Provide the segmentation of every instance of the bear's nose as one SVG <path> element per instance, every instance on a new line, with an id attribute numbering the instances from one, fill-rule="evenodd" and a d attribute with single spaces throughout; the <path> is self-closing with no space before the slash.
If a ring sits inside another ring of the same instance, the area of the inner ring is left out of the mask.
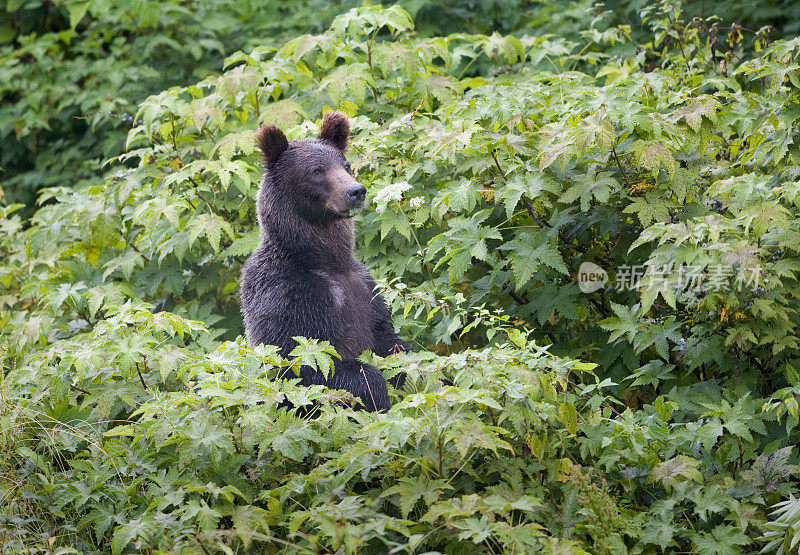
<path id="1" fill-rule="evenodd" d="M 348 198 L 352 203 L 356 203 L 361 204 L 365 201 L 366 189 L 363 185 L 357 183 L 347 188 L 346 194 Z"/>

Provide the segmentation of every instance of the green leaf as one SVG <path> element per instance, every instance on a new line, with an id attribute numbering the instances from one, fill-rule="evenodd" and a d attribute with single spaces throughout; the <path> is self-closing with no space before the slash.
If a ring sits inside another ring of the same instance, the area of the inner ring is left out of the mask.
<path id="1" fill-rule="evenodd" d="M 220 257 L 240 257 L 249 256 L 259 244 L 261 239 L 259 229 L 254 229 L 235 239 L 230 246 L 220 253 Z"/>
<path id="2" fill-rule="evenodd" d="M 358 105 L 363 105 L 365 101 L 368 88 L 375 86 L 374 79 L 370 71 L 369 66 L 365 63 L 358 63 L 340 67 L 328 74 L 320 83 L 320 87 L 327 91 L 335 105 L 340 105 L 346 100 L 352 100 Z"/>
<path id="3" fill-rule="evenodd" d="M 655 466 L 651 472 L 650 477 L 652 481 L 659 481 L 669 490 L 682 479 L 686 479 L 701 483 L 704 479 L 698 468 L 701 462 L 684 455 L 678 455 Z"/>
<path id="4" fill-rule="evenodd" d="M 70 29 L 75 29 L 86 14 L 89 8 L 93 4 L 92 0 L 88 0 L 81 2 L 75 2 L 68 4 L 67 8 L 69 16 Z"/>
<path id="5" fill-rule="evenodd" d="M 588 212 L 592 198 L 601 204 L 607 202 L 609 199 L 611 191 L 619 188 L 618 182 L 607 172 L 601 172 L 593 176 L 583 176 L 578 179 L 578 182 L 569 187 L 559 198 L 559 202 L 569 204 L 580 198 L 581 211 Z"/>
<path id="6" fill-rule="evenodd" d="M 636 197 L 623 211 L 624 213 L 635 214 L 638 218 L 643 226 L 648 226 L 654 222 L 662 222 L 668 220 L 670 216 L 671 203 L 660 197 L 654 192 L 649 192 L 643 197 Z"/>
<path id="7" fill-rule="evenodd" d="M 399 504 L 403 517 L 407 518 L 416 504 L 418 500 L 422 500 L 429 506 L 440 499 L 444 494 L 445 489 L 455 489 L 447 481 L 439 479 L 430 479 L 423 476 L 416 477 L 401 478 L 398 484 L 387 489 L 381 493 L 381 497 L 386 497 L 392 495 L 399 495 L 400 500 Z"/>
<path id="8" fill-rule="evenodd" d="M 523 231 L 514 239 L 499 247 L 510 252 L 511 266 L 516 283 L 516 288 L 520 289 L 531 280 L 535 273 L 544 265 L 562 274 L 568 274 L 568 271 L 558 250 L 544 231 L 531 232 Z"/>
<path id="9" fill-rule="evenodd" d="M 117 554 L 122 553 L 126 546 L 132 541 L 140 537 L 149 537 L 146 523 L 139 519 L 135 519 L 115 529 L 112 537 L 111 546 L 112 553 Z"/>
<path id="10" fill-rule="evenodd" d="M 577 425 L 578 417 L 577 412 L 573 404 L 568 402 L 565 402 L 560 405 L 558 410 L 559 418 L 562 422 L 565 428 L 573 435 L 577 433 Z"/>
<path id="11" fill-rule="evenodd" d="M 332 358 L 341 359 L 333 346 L 327 341 L 322 341 L 300 337 L 292 337 L 299 344 L 289 354 L 289 358 L 296 358 L 301 365 L 305 365 L 320 371 L 326 379 L 333 370 L 334 364 Z"/>
<path id="12" fill-rule="evenodd" d="M 231 511 L 230 515 L 233 522 L 233 528 L 237 537 L 241 539 L 243 547 L 247 550 L 250 546 L 254 537 L 260 534 L 265 535 L 270 535 L 268 524 L 269 512 L 261 508 L 250 505 L 245 506 L 234 506 Z"/>

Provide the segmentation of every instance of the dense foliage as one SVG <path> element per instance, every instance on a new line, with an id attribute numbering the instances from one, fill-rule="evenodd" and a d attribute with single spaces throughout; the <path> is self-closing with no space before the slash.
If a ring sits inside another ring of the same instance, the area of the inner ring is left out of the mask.
<path id="1" fill-rule="evenodd" d="M 399 6 L 356 8 L 336 17 L 326 32 L 292 38 L 277 49 L 267 44 L 229 55 L 222 71 L 192 85 L 170 87 L 141 101 L 129 124 L 125 151 L 108 162 L 108 173 L 79 184 L 53 179 L 33 217 L 22 218 L 23 204 L 0 207 L 0 501 L 0 542 L 9 550 L 191 552 L 547 552 L 570 553 L 791 551 L 800 537 L 797 458 L 800 345 L 797 339 L 800 212 L 800 41 L 710 17 L 691 18 L 676 1 L 662 1 L 636 11 L 643 30 L 618 25 L 621 12 L 599 12 L 577 33 L 568 36 L 491 33 L 415 34 L 411 15 Z M 322 112 L 333 108 L 349 112 L 354 133 L 350 155 L 358 179 L 369 187 L 369 208 L 357 219 L 359 255 L 380 279 L 403 335 L 416 343 L 416 352 L 373 361 L 389 375 L 405 369 L 410 379 L 385 415 L 353 411 L 347 394 L 273 379 L 279 370 L 304 364 L 328 366 L 334 353 L 327 343 L 302 339 L 288 361 L 271 348 L 246 346 L 236 297 L 240 265 L 258 241 L 253 204 L 260 177 L 252 131 L 261 123 L 276 123 L 293 139 L 314 135 Z M 608 272 L 608 283 L 585 293 L 577 275 L 588 261 Z M 301 417 L 277 405 L 286 398 L 296 405 L 320 405 L 317 415 Z"/>
<path id="2" fill-rule="evenodd" d="M 0 0 L 0 143 L 0 176 L 9 199 L 32 206 L 37 191 L 44 187 L 73 185 L 99 176 L 99 163 L 121 151 L 137 105 L 148 96 L 174 85 L 185 85 L 220 70 L 226 54 L 242 49 L 248 51 L 256 45 L 276 48 L 298 34 L 325 31 L 335 15 L 361 4 L 358 0 L 295 0 L 283 2 L 195 0 L 188 1 L 31 0 Z M 460 1 L 446 4 L 431 0 L 410 0 L 404 3 L 417 17 L 418 28 L 428 35 L 467 30 L 475 32 L 507 31 L 550 20 L 550 5 L 535 6 L 527 0 L 505 0 L 488 3 Z M 559 16 L 566 24 L 585 16 L 590 2 L 583 0 Z"/>

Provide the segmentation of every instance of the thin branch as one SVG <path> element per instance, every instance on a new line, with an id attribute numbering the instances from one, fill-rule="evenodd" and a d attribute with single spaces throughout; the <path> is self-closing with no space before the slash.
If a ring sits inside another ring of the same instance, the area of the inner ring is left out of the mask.
<path id="1" fill-rule="evenodd" d="M 607 318 L 609 316 L 608 315 L 604 307 L 595 299 L 591 297 L 589 297 L 590 302 L 598 309 L 603 316 Z"/>
<path id="2" fill-rule="evenodd" d="M 439 478 L 443 480 L 443 448 L 441 434 L 438 439 L 438 468 Z"/>
<path id="3" fill-rule="evenodd" d="M 218 209 L 207 200 L 203 196 L 199 191 L 199 184 L 191 177 L 187 178 L 195 187 L 195 192 L 200 199 L 204 201 L 211 210 L 217 215 L 226 220 L 226 217 Z"/>
<path id="4" fill-rule="evenodd" d="M 71 384 L 70 387 L 71 389 L 79 392 L 85 395 L 91 395 L 89 394 L 91 393 L 86 390 Z"/>
<path id="5" fill-rule="evenodd" d="M 678 32 L 679 38 L 678 44 L 680 48 L 687 70 L 688 74 L 691 70 L 688 61 L 688 59 L 685 53 L 683 41 L 683 28 L 677 28 L 677 21 L 673 22 L 668 12 L 666 15 L 669 22 L 672 27 Z"/>
<path id="6" fill-rule="evenodd" d="M 521 305 L 525 305 L 529 303 L 524 299 L 517 293 L 513 290 L 509 290 L 509 294 L 517 303 Z"/>
<path id="7" fill-rule="evenodd" d="M 616 164 L 628 188 L 632 188 L 632 185 L 621 163 L 614 144 L 612 142 L 611 149 L 612 153 L 614 157 Z"/>
<path id="8" fill-rule="evenodd" d="M 148 388 L 143 376 L 140 371 L 139 364 L 137 361 L 136 366 L 136 370 L 142 384 L 146 392 L 147 390 L 148 392 Z"/>
<path id="9" fill-rule="evenodd" d="M 117 231 L 126 241 L 129 246 L 137 253 L 141 255 L 146 262 L 150 262 L 150 258 L 141 251 L 132 241 L 128 239 L 126 235 L 122 230 L 118 228 Z"/>
<path id="10" fill-rule="evenodd" d="M 189 198 L 185 193 L 184 191 L 181 191 L 181 193 L 183 197 L 192 209 L 192 210 L 196 210 L 197 209 L 193 202 Z"/>
<path id="11" fill-rule="evenodd" d="M 727 30 L 737 29 L 755 34 L 757 34 L 759 31 L 740 26 L 736 24 L 735 24 L 731 26 L 716 26 L 718 29 Z"/>
<path id="12" fill-rule="evenodd" d="M 211 555 L 207 548 L 206 548 L 204 544 L 201 540 L 195 536 L 197 535 L 189 535 L 188 537 L 192 538 L 199 546 L 203 552 L 207 555 Z"/>
<path id="13" fill-rule="evenodd" d="M 532 203 L 529 199 L 523 198 L 523 202 L 525 205 L 528 212 L 536 221 L 542 228 L 546 227 L 550 228 L 554 227 L 550 223 L 543 219 L 541 215 L 536 210 Z"/>
<path id="14" fill-rule="evenodd" d="M 523 197 L 522 200 L 528 212 L 537 222 L 542 227 L 548 227 L 552 228 L 552 225 L 545 221 L 538 213 L 530 200 Z M 507 176 L 500 164 L 497 156 L 495 150 L 491 150 L 490 152 L 495 164 L 503 179 L 507 181 Z"/>
<path id="15" fill-rule="evenodd" d="M 492 149 L 491 154 L 494 160 L 496 166 L 504 179 L 508 179 L 505 173 L 502 169 L 499 163 L 499 161 L 494 150 L 493 151 Z"/>

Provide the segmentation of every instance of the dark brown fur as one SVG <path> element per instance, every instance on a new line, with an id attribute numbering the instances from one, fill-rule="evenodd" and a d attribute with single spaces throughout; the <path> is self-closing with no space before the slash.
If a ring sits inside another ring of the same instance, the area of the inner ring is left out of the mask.
<path id="1" fill-rule="evenodd" d="M 270 125 L 259 129 L 256 136 L 264 157 L 266 169 L 256 204 L 262 242 L 244 265 L 241 277 L 241 298 L 247 336 L 250 343 L 277 345 L 285 357 L 297 344 L 291 337 L 300 336 L 330 341 L 341 357 L 327 382 L 319 372 L 305 366 L 301 370 L 302 384 L 325 384 L 332 388 L 348 390 L 361 399 L 368 411 L 389 409 L 388 391 L 385 379 L 378 368 L 355 360 L 363 351 L 369 350 L 381 356 L 408 349 L 407 344 L 397 336 L 384 300 L 375 292 L 375 284 L 368 272 L 353 256 L 353 225 L 349 211 L 361 207 L 365 190 L 352 176 L 344 156 L 349 132 L 347 117 L 338 111 L 325 115 L 318 138 L 288 142 L 280 130 Z M 398 387 L 402 385 L 405 375 L 394 378 Z"/>

